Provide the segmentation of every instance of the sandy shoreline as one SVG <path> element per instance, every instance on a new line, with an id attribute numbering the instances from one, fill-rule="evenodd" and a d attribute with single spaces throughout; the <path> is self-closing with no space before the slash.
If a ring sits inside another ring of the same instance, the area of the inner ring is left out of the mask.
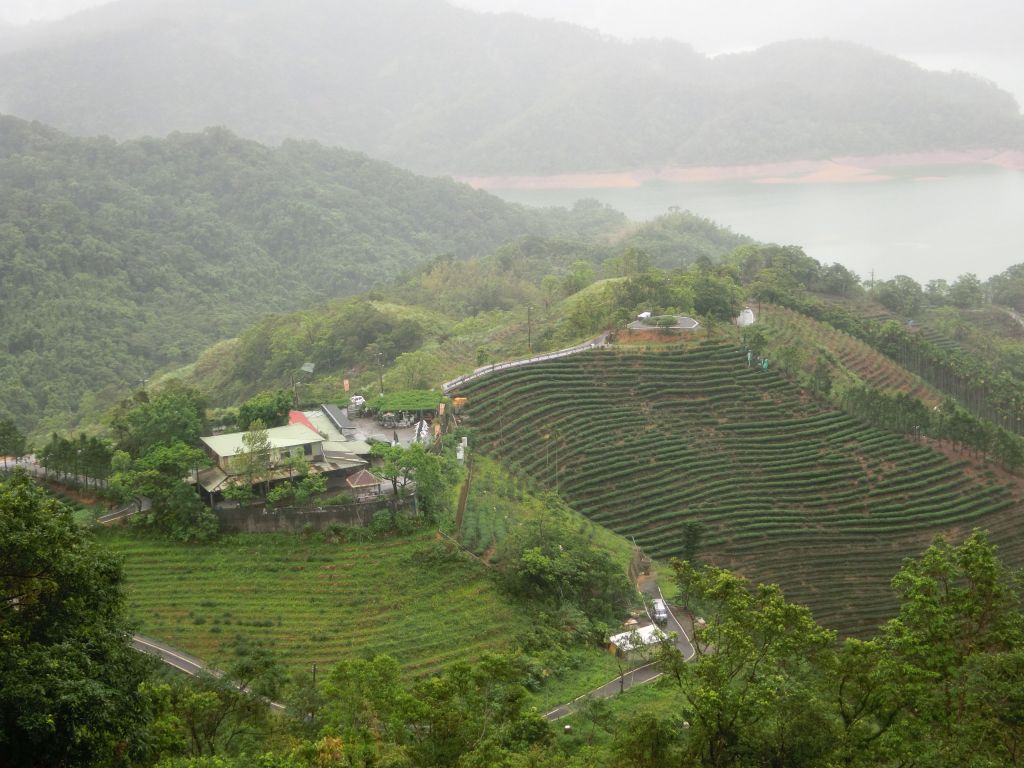
<path id="1" fill-rule="evenodd" d="M 866 157 L 844 156 L 822 161 L 806 161 L 728 166 L 686 167 L 615 172 L 579 173 L 530 176 L 461 176 L 458 180 L 480 189 L 589 189 L 634 188 L 651 181 L 686 183 L 729 181 L 745 181 L 758 184 L 798 184 L 873 183 L 893 178 L 885 171 L 918 167 L 986 165 L 1024 171 L 1024 151 L 980 149 L 954 152 L 931 152 L 882 155 Z M 934 174 L 920 177 L 924 180 L 935 180 Z"/>

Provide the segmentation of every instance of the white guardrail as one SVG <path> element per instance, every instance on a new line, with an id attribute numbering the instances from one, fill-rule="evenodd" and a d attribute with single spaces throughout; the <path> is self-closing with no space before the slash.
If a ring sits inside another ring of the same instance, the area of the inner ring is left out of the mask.
<path id="1" fill-rule="evenodd" d="M 469 373 L 442 384 L 442 392 L 446 395 L 465 384 L 494 372 L 564 357 L 607 345 L 607 334 L 603 334 L 585 343 L 553 352 L 517 360 L 483 366 Z"/>

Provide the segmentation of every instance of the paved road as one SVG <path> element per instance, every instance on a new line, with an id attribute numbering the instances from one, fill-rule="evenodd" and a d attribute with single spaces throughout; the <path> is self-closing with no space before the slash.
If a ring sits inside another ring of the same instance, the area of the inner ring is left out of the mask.
<path id="1" fill-rule="evenodd" d="M 578 697 L 570 702 L 560 705 L 543 716 L 545 720 L 554 721 L 562 718 L 572 713 L 581 702 L 592 699 L 604 699 L 613 697 L 636 685 L 639 685 L 653 681 L 662 675 L 657 663 L 649 663 L 628 672 L 620 678 L 618 677 L 593 690 Z"/>
<path id="2" fill-rule="evenodd" d="M 1001 310 L 1007 314 L 1015 320 L 1019 324 L 1024 328 L 1024 318 L 1017 312 L 1011 308 L 1007 307 L 1000 306 L 996 308 Z"/>
<path id="3" fill-rule="evenodd" d="M 669 617 L 666 627 L 670 632 L 675 632 L 677 637 L 676 646 L 682 654 L 685 661 L 691 661 L 695 655 L 695 650 L 692 643 L 693 629 L 691 625 L 687 630 L 669 607 L 668 611 Z M 653 599 L 656 598 L 664 600 L 664 597 L 656 580 L 653 576 L 641 576 L 637 583 L 638 588 L 644 594 Z M 665 601 L 667 607 L 669 602 Z"/>
<path id="4" fill-rule="evenodd" d="M 128 518 L 141 512 L 148 511 L 152 506 L 152 502 L 148 497 L 140 496 L 134 501 L 118 509 L 106 514 L 100 516 L 96 518 L 96 522 L 102 525 L 109 525 Z"/>
<path id="5" fill-rule="evenodd" d="M 222 674 L 206 666 L 204 662 L 179 650 L 174 649 L 160 641 L 138 634 L 134 634 L 131 643 L 132 647 L 139 651 L 156 656 L 169 665 L 187 674 L 194 676 L 205 670 L 218 677 Z"/>
<path id="6" fill-rule="evenodd" d="M 554 721 L 571 714 L 579 703 L 591 699 L 603 699 L 615 696 L 634 686 L 651 682 L 663 675 L 658 664 L 654 662 L 637 668 L 571 701 L 557 707 L 544 715 L 545 720 Z M 669 619 L 665 628 L 676 633 L 676 646 L 682 654 L 685 661 L 691 661 L 696 654 L 691 639 L 693 635 L 692 626 L 687 630 L 669 608 Z M 656 580 L 653 576 L 641 576 L 637 583 L 638 588 L 645 596 L 664 599 Z"/>
<path id="7" fill-rule="evenodd" d="M 223 672 L 210 667 L 201 660 L 174 648 L 158 640 L 135 633 L 132 638 L 131 645 L 138 651 L 158 657 L 166 664 L 191 676 L 196 676 L 203 672 L 219 678 L 223 676 Z M 283 712 L 286 708 L 282 704 L 272 701 L 268 701 L 268 705 L 275 711 Z M 245 687 L 240 687 L 241 692 L 250 693 L 249 689 Z"/>

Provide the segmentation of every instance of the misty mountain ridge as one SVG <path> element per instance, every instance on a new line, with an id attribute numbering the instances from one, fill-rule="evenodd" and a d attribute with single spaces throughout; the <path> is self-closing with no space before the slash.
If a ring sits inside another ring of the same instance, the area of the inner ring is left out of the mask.
<path id="1" fill-rule="evenodd" d="M 184 364 L 210 343 L 234 335 L 268 312 L 295 310 L 390 283 L 438 256 L 459 259 L 490 253 L 508 242 L 530 237 L 560 243 L 603 242 L 627 229 L 626 217 L 596 203 L 581 203 L 573 209 L 527 209 L 450 180 L 423 178 L 360 154 L 292 140 L 272 149 L 237 137 L 224 129 L 123 142 L 71 137 L 36 123 L 0 116 L 0 332 L 0 415 L 33 430 L 41 423 L 66 428 L 80 408 L 93 413 L 117 399 L 126 384 L 138 381 L 162 366 Z"/>
<path id="2" fill-rule="evenodd" d="M 797 41 L 770 45 L 756 51 L 708 58 L 682 42 L 645 40 L 627 43 L 578 27 L 511 14 L 480 14 L 437 0 L 302 0 L 285 4 L 275 0 L 120 1 L 35 29 L 32 40 L 9 43 L 0 56 L 0 111 L 43 121 L 75 134 L 135 137 L 224 125 L 244 136 L 273 143 L 295 136 L 358 150 L 422 172 L 466 174 L 521 174 L 817 159 L 837 155 L 1024 146 L 1024 121 L 1013 97 L 978 77 L 932 72 L 861 46 L 833 41 Z"/>

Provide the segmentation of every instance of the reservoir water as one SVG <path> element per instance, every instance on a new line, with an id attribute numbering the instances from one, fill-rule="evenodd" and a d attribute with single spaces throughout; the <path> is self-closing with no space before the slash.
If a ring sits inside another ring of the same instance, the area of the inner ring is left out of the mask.
<path id="1" fill-rule="evenodd" d="M 838 262 L 868 279 L 873 269 L 876 280 L 904 273 L 923 283 L 939 277 L 951 281 L 964 272 L 972 272 L 984 279 L 1024 260 L 1024 171 L 986 165 L 946 166 L 886 169 L 873 180 L 817 181 L 813 183 L 766 183 L 749 180 L 711 181 L 649 181 L 634 186 L 583 188 L 502 188 L 487 186 L 489 191 L 507 200 L 534 206 L 571 206 L 577 199 L 590 198 L 609 204 L 635 220 L 649 220 L 677 206 L 761 241 L 802 246 L 809 255 L 824 263 Z"/>

